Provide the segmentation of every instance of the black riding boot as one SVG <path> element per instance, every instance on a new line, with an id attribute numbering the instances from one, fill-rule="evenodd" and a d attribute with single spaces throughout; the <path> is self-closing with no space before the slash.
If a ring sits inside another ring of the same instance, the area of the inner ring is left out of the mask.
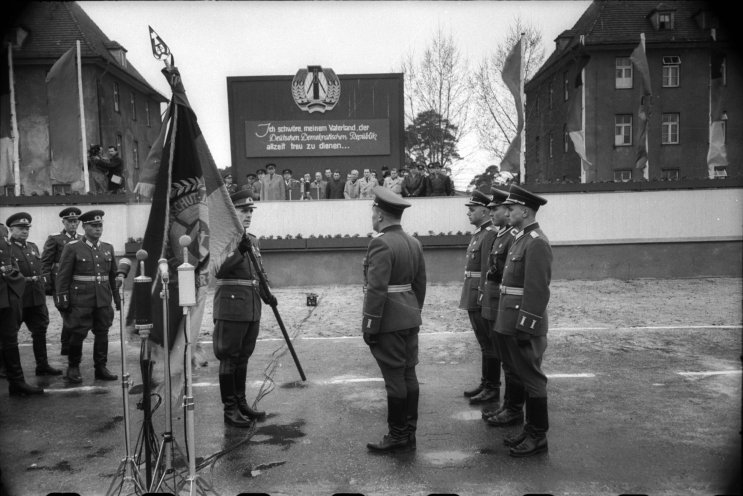
<path id="1" fill-rule="evenodd" d="M 95 379 L 110 381 L 116 380 L 118 377 L 109 371 L 106 366 L 107 362 L 108 342 L 107 336 L 100 336 L 96 335 L 94 342 L 94 351 L 93 355 L 95 372 Z"/>
<path id="2" fill-rule="evenodd" d="M 409 449 L 416 449 L 416 436 L 418 413 L 419 389 L 412 391 L 408 391 L 406 399 L 406 414 L 408 438 Z"/>
<path id="3" fill-rule="evenodd" d="M 482 356 L 481 367 L 481 379 L 479 385 L 472 389 L 464 391 L 464 396 L 470 398 L 474 397 L 481 393 L 485 388 L 486 384 L 487 370 L 487 364 L 484 356 Z"/>
<path id="4" fill-rule="evenodd" d="M 235 370 L 234 377 L 235 393 L 238 404 L 238 407 L 243 416 L 255 420 L 263 420 L 266 416 L 266 411 L 255 410 L 248 405 L 246 398 L 246 387 L 247 367 L 239 367 Z"/>
<path id="5" fill-rule="evenodd" d="M 494 357 L 483 355 L 482 360 L 483 378 L 484 376 L 483 390 L 476 395 L 470 398 L 470 404 L 499 403 L 500 397 L 500 360 Z"/>
<path id="6" fill-rule="evenodd" d="M 523 441 L 519 444 L 511 448 L 509 454 L 514 457 L 529 457 L 548 450 L 548 445 L 546 435 L 549 428 L 547 401 L 547 397 L 542 398 L 529 398 L 526 403 L 526 407 L 528 423 L 524 430 L 525 435 Z"/>
<path id="7" fill-rule="evenodd" d="M 64 376 L 64 379 L 68 382 L 74 384 L 82 383 L 82 379 L 79 368 L 82 357 L 83 344 L 68 344 L 68 367 Z"/>
<path id="8" fill-rule="evenodd" d="M 508 392 L 508 402 L 504 403 L 504 407 L 496 414 L 486 419 L 489 425 L 499 427 L 519 424 L 523 422 L 524 418 L 523 408 L 525 400 L 526 391 L 521 383 L 513 381 L 507 381 L 506 387 Z"/>
<path id="9" fill-rule="evenodd" d="M 45 391 L 39 387 L 30 385 L 25 382 L 19 351 L 17 346 L 10 348 L 3 348 L 2 353 L 6 366 L 6 373 L 9 384 L 9 396 L 25 396 L 35 394 L 41 394 Z"/>
<path id="10" fill-rule="evenodd" d="M 242 428 L 249 428 L 252 424 L 251 420 L 245 417 L 240 411 L 235 393 L 234 374 L 219 374 L 219 380 L 221 397 L 224 408 L 224 422 L 229 425 Z"/>
<path id="11" fill-rule="evenodd" d="M 371 451 L 381 453 L 388 453 L 408 451 L 412 449 L 409 442 L 406 406 L 406 399 L 400 398 L 393 398 L 388 396 L 388 421 L 389 433 L 383 437 L 382 441 L 378 443 L 368 443 L 367 448 Z"/>
<path id="12" fill-rule="evenodd" d="M 54 376 L 63 374 L 61 370 L 51 367 L 48 362 L 46 342 L 46 334 L 32 334 L 33 348 L 36 364 L 36 368 L 35 372 L 36 376 Z"/>

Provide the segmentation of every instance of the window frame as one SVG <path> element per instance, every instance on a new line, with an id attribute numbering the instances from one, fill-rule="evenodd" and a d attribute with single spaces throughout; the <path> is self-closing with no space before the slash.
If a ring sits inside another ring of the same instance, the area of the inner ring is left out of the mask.
<path id="1" fill-rule="evenodd" d="M 633 145 L 633 114 L 615 114 L 614 119 L 614 147 L 625 147 Z M 621 135 L 624 142 L 620 143 L 617 142 L 617 137 Z M 620 128 L 623 132 L 620 134 L 617 132 Z M 624 120 L 628 122 L 620 122 L 620 118 Z M 629 142 L 626 142 L 627 138 Z"/>
<path id="2" fill-rule="evenodd" d="M 665 168 L 661 170 L 661 179 L 669 181 L 678 181 L 680 178 L 680 168 Z M 672 175 L 676 177 L 668 177 Z"/>
<path id="3" fill-rule="evenodd" d="M 626 56 L 624 57 L 615 57 L 615 89 L 633 89 L 633 78 L 634 72 L 632 63 L 630 57 Z M 622 76 L 620 78 L 620 71 L 622 72 Z"/>
<path id="4" fill-rule="evenodd" d="M 662 87 L 667 88 L 674 88 L 680 86 L 680 75 L 681 59 L 677 56 L 662 56 Z"/>
<path id="5" fill-rule="evenodd" d="M 661 118 L 661 145 L 676 145 L 680 144 L 680 114 L 676 112 L 668 112 L 666 113 L 662 113 Z M 674 138 L 674 133 L 675 135 L 675 141 Z M 674 117 L 675 119 L 671 121 Z"/>
<path id="6" fill-rule="evenodd" d="M 615 169 L 613 172 L 613 182 L 630 182 L 632 179 L 632 169 Z"/>

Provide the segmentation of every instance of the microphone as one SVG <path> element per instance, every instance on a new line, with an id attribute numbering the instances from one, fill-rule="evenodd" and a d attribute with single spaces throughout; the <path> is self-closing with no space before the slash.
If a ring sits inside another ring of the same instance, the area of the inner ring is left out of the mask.
<path id="1" fill-rule="evenodd" d="M 161 278 L 164 282 L 168 282 L 169 278 L 169 270 L 168 263 L 167 259 L 163 258 L 162 258 L 158 260 L 158 268 Z"/>
<path id="2" fill-rule="evenodd" d="M 117 273 L 117 277 L 121 277 L 126 279 L 131 269 L 132 263 L 131 259 L 126 258 L 122 258 L 119 262 Z"/>

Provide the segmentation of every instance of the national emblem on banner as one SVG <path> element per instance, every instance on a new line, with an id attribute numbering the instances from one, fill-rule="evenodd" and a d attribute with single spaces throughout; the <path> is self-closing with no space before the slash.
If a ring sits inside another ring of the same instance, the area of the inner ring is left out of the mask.
<path id="1" fill-rule="evenodd" d="M 305 69 L 300 69 L 296 74 L 293 79 L 291 87 L 292 95 L 297 106 L 302 110 L 311 113 L 318 112 L 323 113 L 327 111 L 332 110 L 340 99 L 341 89 L 340 81 L 338 77 L 332 69 L 319 66 L 309 66 Z"/>

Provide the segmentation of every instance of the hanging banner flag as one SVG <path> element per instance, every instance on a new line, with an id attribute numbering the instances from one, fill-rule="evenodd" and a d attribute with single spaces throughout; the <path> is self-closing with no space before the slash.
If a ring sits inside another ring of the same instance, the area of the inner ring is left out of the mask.
<path id="1" fill-rule="evenodd" d="M 715 167 L 723 167 L 728 165 L 728 163 L 725 140 L 725 123 L 723 109 L 723 68 L 725 61 L 724 53 L 716 49 L 711 52 L 710 61 L 710 120 L 709 147 L 707 157 L 709 179 L 716 177 L 715 171 Z"/>
<path id="2" fill-rule="evenodd" d="M 11 61 L 5 49 L 0 56 L 0 63 L 2 66 L 0 72 L 0 114 L 0 187 L 15 184 L 13 169 L 13 143 L 11 131 L 12 127 L 11 104 L 10 73 L 10 65 Z"/>
<path id="3" fill-rule="evenodd" d="M 582 170 L 584 171 L 585 182 L 592 182 L 595 178 L 595 171 L 590 161 L 588 161 L 586 153 L 585 130 L 583 126 L 584 116 L 583 97 L 584 87 L 582 75 L 583 70 L 590 60 L 590 56 L 584 55 L 578 61 L 577 70 L 574 87 L 568 106 L 568 113 L 567 130 L 574 145 L 574 149 L 581 159 Z"/>
<path id="4" fill-rule="evenodd" d="M 645 51 L 644 32 L 641 36 L 641 41 L 632 53 L 630 57 L 632 64 L 638 71 L 640 75 L 642 83 L 642 94 L 638 114 L 638 126 L 636 127 L 635 140 L 637 151 L 635 162 L 636 169 L 644 169 L 648 163 L 647 146 L 647 123 L 650 112 L 650 98 L 652 94 L 649 67 Z"/>
<path id="5" fill-rule="evenodd" d="M 513 96 L 517 114 L 517 124 L 516 135 L 509 145 L 508 149 L 502 159 L 499 170 L 519 174 L 521 170 L 521 137 L 524 126 L 523 77 L 522 39 L 521 37 L 511 50 L 504 63 L 501 74 L 503 81 Z M 520 181 L 525 180 L 521 176 Z"/>

